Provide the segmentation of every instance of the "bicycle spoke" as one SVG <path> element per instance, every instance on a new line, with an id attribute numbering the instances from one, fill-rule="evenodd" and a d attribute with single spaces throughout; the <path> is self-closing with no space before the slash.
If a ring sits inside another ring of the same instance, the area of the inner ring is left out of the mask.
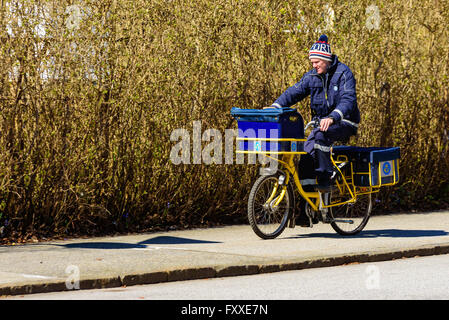
<path id="1" fill-rule="evenodd" d="M 357 201 L 354 203 L 349 203 L 337 206 L 331 208 L 330 212 L 334 220 L 331 224 L 334 229 L 340 234 L 345 235 L 354 235 L 362 230 L 368 221 L 371 209 L 371 194 L 357 196 Z M 338 195 L 332 195 L 332 203 L 344 202 L 345 198 Z"/>

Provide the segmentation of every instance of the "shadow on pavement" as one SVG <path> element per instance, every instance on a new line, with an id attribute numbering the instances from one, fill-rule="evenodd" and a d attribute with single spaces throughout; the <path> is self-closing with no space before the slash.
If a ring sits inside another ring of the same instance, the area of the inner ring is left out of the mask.
<path id="1" fill-rule="evenodd" d="M 145 248 L 149 245 L 153 245 L 158 244 L 158 245 L 185 244 L 198 244 L 217 243 L 221 243 L 221 242 L 201 240 L 187 238 L 167 236 L 157 236 L 159 237 L 152 238 L 133 244 L 134 243 L 114 242 L 85 242 L 62 244 L 58 244 L 58 246 L 68 248 L 100 249 L 126 249 Z"/>
<path id="2" fill-rule="evenodd" d="M 211 243 L 222 243 L 217 241 L 199 240 L 187 238 L 178 237 L 166 236 L 158 236 L 158 237 L 147 239 L 149 240 L 142 241 L 138 243 L 141 244 L 192 244 Z"/>
<path id="3" fill-rule="evenodd" d="M 449 235 L 449 233 L 443 230 L 413 230 L 391 229 L 383 229 L 381 230 L 365 230 L 356 235 L 350 236 L 343 236 L 336 233 L 313 233 L 288 237 L 289 238 L 334 238 L 338 239 L 353 238 L 375 238 L 379 237 L 402 238 L 407 238 L 430 237 L 445 236 Z"/>

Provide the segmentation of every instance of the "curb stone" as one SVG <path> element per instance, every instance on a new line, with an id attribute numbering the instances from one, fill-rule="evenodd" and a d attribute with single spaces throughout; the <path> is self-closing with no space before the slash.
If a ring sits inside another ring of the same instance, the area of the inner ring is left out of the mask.
<path id="1" fill-rule="evenodd" d="M 329 256 L 275 263 L 271 262 L 260 265 L 236 265 L 213 267 L 187 268 L 158 272 L 152 272 L 140 274 L 117 276 L 116 277 L 92 279 L 82 279 L 79 281 L 80 289 L 84 290 L 89 289 L 98 289 L 169 282 L 212 278 L 238 276 L 307 269 L 314 268 L 338 266 L 353 263 L 361 263 L 386 261 L 398 259 L 436 255 L 449 254 L 449 243 L 411 248 L 401 249 L 393 251 L 384 251 L 336 256 Z M 38 282 L 22 285 L 8 285 L 0 286 L 0 296 L 16 295 L 68 291 L 65 282 L 58 280 L 53 282 Z"/>

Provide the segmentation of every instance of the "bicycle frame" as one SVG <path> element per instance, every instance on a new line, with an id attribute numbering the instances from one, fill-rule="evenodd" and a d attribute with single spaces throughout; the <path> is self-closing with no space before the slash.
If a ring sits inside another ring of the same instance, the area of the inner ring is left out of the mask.
<path id="1" fill-rule="evenodd" d="M 339 172 L 339 173 L 342 178 L 342 184 L 337 179 L 336 184 L 340 194 L 345 194 L 345 190 L 347 190 L 350 197 L 346 200 L 335 203 L 324 204 L 322 200 L 321 193 L 317 191 L 311 192 L 305 191 L 299 179 L 294 160 L 296 156 L 300 156 L 307 153 L 304 151 L 293 152 L 287 151 L 276 152 L 270 151 L 245 151 L 237 150 L 237 153 L 250 154 L 262 154 L 267 157 L 274 160 L 283 165 L 286 170 L 282 170 L 285 174 L 285 181 L 283 184 L 283 190 L 276 200 L 274 206 L 279 205 L 285 195 L 291 176 L 298 192 L 304 198 L 314 211 L 319 211 L 325 209 L 350 203 L 356 203 L 358 195 L 373 193 L 378 192 L 379 189 L 371 186 L 369 187 L 356 187 L 353 183 L 349 183 L 338 165 L 344 162 L 348 162 L 351 168 L 351 180 L 353 181 L 354 173 L 352 163 L 349 162 L 347 158 L 342 160 L 334 160 L 332 154 L 332 148 L 331 151 L 331 160 L 334 166 Z M 239 140 L 261 140 L 274 142 L 275 141 L 288 141 L 305 142 L 307 139 L 281 139 L 271 138 L 267 139 L 253 138 L 236 138 Z M 265 204 L 268 204 L 272 202 L 278 189 L 278 185 L 276 185 L 273 190 L 271 195 Z M 281 160 L 272 156 L 274 154 L 281 155 L 282 159 Z"/>

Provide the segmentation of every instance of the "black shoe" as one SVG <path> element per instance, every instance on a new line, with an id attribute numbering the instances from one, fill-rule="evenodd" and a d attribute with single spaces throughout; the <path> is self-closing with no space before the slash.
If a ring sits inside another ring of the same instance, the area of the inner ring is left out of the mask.
<path id="1" fill-rule="evenodd" d="M 302 227 L 310 227 L 310 221 L 306 214 L 303 212 L 302 211 L 296 219 L 296 224 Z"/>

